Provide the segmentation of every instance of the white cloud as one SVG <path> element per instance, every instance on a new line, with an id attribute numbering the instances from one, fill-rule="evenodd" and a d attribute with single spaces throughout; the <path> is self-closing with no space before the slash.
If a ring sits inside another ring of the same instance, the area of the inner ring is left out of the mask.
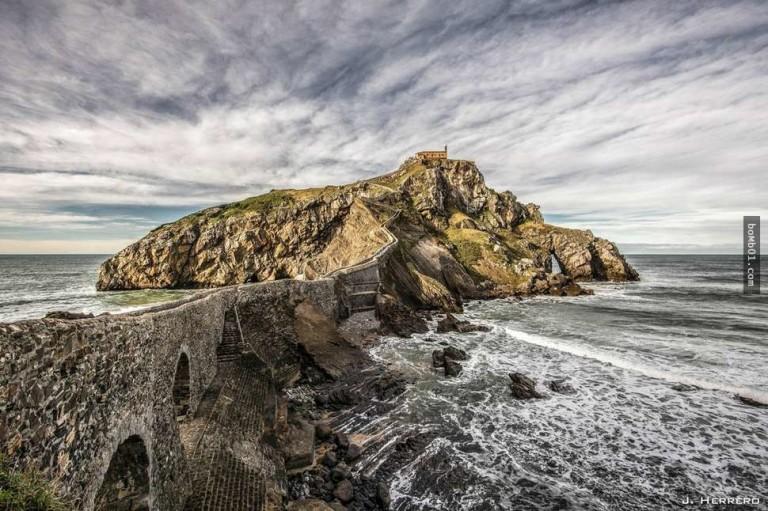
<path id="1" fill-rule="evenodd" d="M 36 173 L 5 172 L 0 198 L 18 210 L 19 227 L 30 208 L 61 227 L 91 225 L 78 217 L 53 219 L 66 204 L 194 206 L 224 202 L 275 187 L 300 187 L 345 182 L 393 169 L 411 151 L 449 144 L 452 154 L 477 161 L 492 186 L 511 189 L 522 199 L 541 203 L 545 214 L 625 243 L 684 243 L 708 245 L 737 244 L 740 215 L 766 212 L 768 126 L 761 118 L 767 110 L 768 12 L 762 2 L 681 2 L 643 1 L 585 6 L 575 2 L 424 2 L 311 2 L 252 4 L 163 2 L 151 4 L 74 1 L 48 8 L 43 2 L 16 4 L 0 22 L 0 145 L 0 166 L 40 170 Z M 0 226 L 12 227 L 15 221 L 6 215 Z M 115 228 L 116 218 L 99 216 Z"/>

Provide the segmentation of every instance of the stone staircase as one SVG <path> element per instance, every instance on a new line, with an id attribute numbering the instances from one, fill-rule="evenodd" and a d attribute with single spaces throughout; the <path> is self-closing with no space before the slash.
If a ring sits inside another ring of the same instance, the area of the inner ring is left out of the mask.
<path id="1" fill-rule="evenodd" d="M 275 478 L 269 475 L 270 463 L 265 459 L 260 443 L 266 423 L 274 413 L 274 400 L 269 398 L 274 394 L 268 369 L 252 354 L 244 354 L 240 359 L 220 365 L 216 381 L 211 386 L 199 409 L 195 419 L 204 424 L 185 448 L 189 453 L 191 491 L 183 511 L 262 511 L 265 507 L 268 480 Z"/>
<path id="2" fill-rule="evenodd" d="M 217 348 L 217 375 L 204 394 L 193 418 L 180 425 L 181 438 L 190 468 L 190 492 L 183 511 L 261 511 L 265 509 L 269 482 L 276 479 L 274 475 L 275 465 L 271 462 L 261 441 L 265 428 L 273 423 L 276 411 L 275 389 L 269 368 L 243 343 L 237 310 L 233 307 L 225 313 L 222 341 Z"/>
<path id="3" fill-rule="evenodd" d="M 381 285 L 381 280 L 378 265 L 376 265 L 358 272 L 350 273 L 342 278 L 349 302 L 351 313 L 355 313 L 370 310 L 374 310 L 376 306 L 376 298 L 379 292 Z"/>
<path id="4" fill-rule="evenodd" d="M 222 334 L 222 341 L 217 348 L 217 359 L 218 363 L 226 363 L 235 361 L 239 359 L 242 352 L 242 340 L 236 312 L 233 308 L 226 312 L 224 326 Z"/>

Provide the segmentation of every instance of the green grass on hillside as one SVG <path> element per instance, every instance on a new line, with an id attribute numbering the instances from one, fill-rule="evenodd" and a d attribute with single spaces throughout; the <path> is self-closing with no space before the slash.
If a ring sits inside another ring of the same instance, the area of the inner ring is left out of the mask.
<path id="1" fill-rule="evenodd" d="M 0 510 L 5 511 L 65 511 L 70 509 L 55 493 L 50 484 L 37 473 L 32 471 L 19 472 L 11 469 L 5 461 L 0 456 Z"/>
<path id="2" fill-rule="evenodd" d="M 247 213 L 264 213 L 270 210 L 278 207 L 289 206 L 295 202 L 292 192 L 288 190 L 274 190 L 267 193 L 223 206 L 222 209 L 211 217 L 212 220 L 218 220 L 225 219 L 231 216 Z"/>
<path id="3" fill-rule="evenodd" d="M 484 257 L 484 248 L 489 248 L 491 245 L 488 234 L 482 231 L 471 229 L 463 229 L 451 227 L 445 230 L 445 234 L 448 240 L 456 249 L 456 255 L 460 262 L 466 267 L 471 267 Z"/>
<path id="4" fill-rule="evenodd" d="M 393 189 L 397 189 L 409 178 L 425 170 L 427 168 L 419 161 L 415 160 L 402 167 L 395 172 L 371 179 L 369 182 L 387 187 Z"/>

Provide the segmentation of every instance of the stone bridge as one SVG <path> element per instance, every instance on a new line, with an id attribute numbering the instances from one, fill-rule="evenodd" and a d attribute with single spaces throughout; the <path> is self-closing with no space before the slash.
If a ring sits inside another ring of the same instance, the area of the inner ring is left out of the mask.
<path id="1" fill-rule="evenodd" d="M 190 298 L 137 312 L 73 320 L 45 319 L 0 324 L 0 442 L 5 457 L 18 469 L 32 468 L 40 471 L 77 510 L 248 510 L 269 508 L 270 484 L 281 465 L 259 441 L 276 417 L 275 391 L 298 376 L 301 360 L 293 327 L 293 311 L 299 303 L 310 301 L 332 320 L 373 306 L 378 288 L 378 267 L 397 241 L 390 233 L 390 242 L 369 259 L 316 281 L 282 280 L 203 291 Z"/>
<path id="2" fill-rule="evenodd" d="M 190 460 L 201 444 L 218 440 L 202 437 L 211 430 L 210 420 L 196 413 L 206 401 L 210 407 L 227 398 L 227 389 L 215 388 L 216 379 L 241 357 L 227 359 L 224 339 L 234 317 L 239 352 L 251 353 L 252 365 L 261 367 L 262 383 L 273 388 L 299 372 L 299 362 L 291 332 L 293 307 L 309 299 L 330 318 L 336 318 L 341 300 L 337 283 L 332 279 L 312 281 L 285 280 L 218 289 L 189 299 L 139 312 L 75 320 L 40 319 L 0 325 L 0 352 L 2 357 L 0 442 L 6 457 L 20 469 L 35 468 L 57 485 L 61 493 L 71 499 L 76 509 L 125 509 L 180 510 L 194 493 L 195 476 Z M 241 509 L 213 500 L 199 509 Z"/>

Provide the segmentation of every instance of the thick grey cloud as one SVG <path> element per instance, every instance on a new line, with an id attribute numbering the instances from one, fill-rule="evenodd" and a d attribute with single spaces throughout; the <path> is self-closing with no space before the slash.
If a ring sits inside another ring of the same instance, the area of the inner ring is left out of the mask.
<path id="1" fill-rule="evenodd" d="M 697 247 L 702 250 L 738 249 L 740 216 L 766 213 L 768 149 L 768 8 L 763 1 L 619 2 L 557 1 L 303 1 L 269 2 L 233 1 L 0 1 L 0 251 L 46 249 L 81 250 L 87 240 L 114 249 L 156 224 L 188 211 L 281 187 L 300 187 L 345 182 L 390 170 L 413 151 L 448 144 L 454 156 L 475 159 L 491 185 L 540 203 L 548 219 L 576 227 L 586 227 L 629 246 Z"/>

